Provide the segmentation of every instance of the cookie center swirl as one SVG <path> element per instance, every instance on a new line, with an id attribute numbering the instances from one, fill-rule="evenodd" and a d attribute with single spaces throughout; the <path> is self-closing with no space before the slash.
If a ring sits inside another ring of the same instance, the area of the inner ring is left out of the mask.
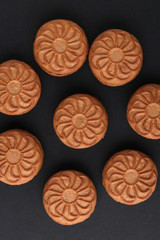
<path id="1" fill-rule="evenodd" d="M 147 115 L 151 118 L 155 118 L 159 116 L 160 114 L 160 105 L 156 103 L 152 103 L 148 105 L 146 109 L 146 111 Z"/>
<path id="2" fill-rule="evenodd" d="M 137 171 L 133 169 L 129 169 L 131 170 L 127 170 L 124 174 L 124 179 L 126 183 L 131 185 L 136 183 L 138 181 L 139 175 Z"/>
<path id="3" fill-rule="evenodd" d="M 115 63 L 121 62 L 124 56 L 123 50 L 122 50 L 119 48 L 114 48 L 110 50 L 109 55 L 110 60 Z"/>
<path id="4" fill-rule="evenodd" d="M 62 195 L 63 200 L 67 203 L 72 203 L 76 201 L 77 197 L 77 193 L 72 189 L 68 189 L 64 190 L 64 191 Z"/>
<path id="5" fill-rule="evenodd" d="M 86 127 L 87 123 L 87 120 L 85 116 L 81 114 L 78 114 L 74 116 L 73 119 L 73 126 L 78 129 L 82 129 Z"/>
<path id="6" fill-rule="evenodd" d="M 66 51 L 67 45 L 65 40 L 61 38 L 58 38 L 54 40 L 53 43 L 53 47 L 55 51 L 55 52 L 60 53 L 64 53 Z"/>
<path id="7" fill-rule="evenodd" d="M 9 82 L 7 86 L 8 91 L 11 95 L 15 95 L 19 94 L 19 93 L 21 89 L 21 85 L 19 81 L 14 80 L 14 81 Z"/>
<path id="8" fill-rule="evenodd" d="M 11 149 L 7 152 L 6 156 L 6 160 L 11 164 L 17 164 L 21 159 L 21 152 L 19 150 L 15 149 Z"/>

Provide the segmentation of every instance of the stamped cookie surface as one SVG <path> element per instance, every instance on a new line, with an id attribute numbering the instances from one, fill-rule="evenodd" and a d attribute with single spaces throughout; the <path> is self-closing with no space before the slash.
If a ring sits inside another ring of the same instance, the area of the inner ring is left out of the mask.
<path id="1" fill-rule="evenodd" d="M 9 130 L 1 134 L 0 135 L 0 181 L 1 181 L 10 185 L 18 185 L 23 184 L 33 179 L 38 173 L 42 166 L 43 160 L 43 150 L 40 143 L 36 137 L 25 131 L 21 130 L 13 129 L 15 130 Z"/>
<path id="2" fill-rule="evenodd" d="M 71 74 L 78 70 L 83 64 L 86 59 L 88 51 L 88 42 L 84 32 L 81 27 L 72 21 L 59 19 L 60 20 L 55 20 L 45 23 L 39 30 L 36 36 L 33 48 L 35 58 L 40 67 L 49 74 L 55 76 L 63 76 Z"/>
<path id="3" fill-rule="evenodd" d="M 127 118 L 130 125 L 138 134 L 144 137 L 152 139 L 160 139 L 160 85 L 156 84 L 149 84 L 141 87 L 134 93 L 129 101 L 127 109 Z"/>
<path id="4" fill-rule="evenodd" d="M 41 91 L 41 85 L 40 80 L 37 74 L 30 66 L 23 62 L 15 60 L 10 60 L 0 64 L 0 112 L 1 112 L 8 115 L 20 115 L 29 112 L 37 103 L 40 97 Z"/>
<path id="5" fill-rule="evenodd" d="M 108 193 L 114 200 L 122 203 L 128 205 L 132 205 L 137 204 L 146 200 L 151 196 L 155 189 L 157 181 L 157 176 L 158 174 L 156 166 L 152 160 L 146 155 L 138 151 L 132 150 L 124 150 L 113 155 L 107 162 L 104 168 L 103 173 L 103 177 L 102 181 L 105 188 Z"/>
<path id="6" fill-rule="evenodd" d="M 138 40 L 134 36 L 127 32 L 119 29 L 111 29 L 104 32 L 97 37 L 94 41 L 90 49 L 89 54 L 89 64 L 92 71 L 96 78 L 101 82 L 106 85 L 113 86 L 120 86 L 125 84 L 133 80 L 137 76 L 140 71 L 142 66 L 143 56 L 142 48 Z"/>
<path id="7" fill-rule="evenodd" d="M 61 102 L 58 106 L 56 110 L 54 115 L 53 122 L 54 128 L 56 133 L 62 142 L 68 146 L 74 148 L 87 148 L 93 146 L 103 138 L 106 132 L 108 125 L 108 117 L 105 109 L 98 99 L 86 94 L 76 94 L 71 96 L 70 96 Z"/>
<path id="8" fill-rule="evenodd" d="M 71 225 L 79 223 L 85 220 L 90 217 L 94 210 L 96 205 L 97 196 L 95 188 L 91 180 L 87 176 L 80 172 L 71 170 L 65 170 L 67 171 L 62 171 L 55 174 L 48 180 L 44 188 L 43 195 L 43 201 L 45 209 L 48 215 L 55 221 L 60 224 L 65 225 Z"/>

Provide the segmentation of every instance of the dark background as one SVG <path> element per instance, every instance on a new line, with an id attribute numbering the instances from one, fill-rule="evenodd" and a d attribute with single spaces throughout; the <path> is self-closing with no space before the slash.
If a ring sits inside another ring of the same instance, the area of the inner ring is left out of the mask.
<path id="1" fill-rule="evenodd" d="M 0 182 L 0 240 L 7 240 L 65 240 L 98 240 L 102 239 L 113 240 L 150 240 L 160 239 L 160 183 L 159 178 L 156 190 L 149 200 L 134 206 L 126 206 L 113 201 L 106 193 L 101 182 L 101 174 L 105 163 L 111 155 L 118 151 L 128 148 L 139 150 L 147 154 L 153 159 L 160 171 L 160 140 L 148 140 L 135 133 L 130 127 L 126 119 L 126 109 L 129 98 L 136 89 L 146 83 L 160 83 L 160 0 L 154 0 L 82 0 L 0 0 L 0 62 L 12 59 L 23 60 L 36 70 L 40 77 L 42 85 L 42 95 L 36 107 L 30 112 L 21 116 L 8 116 L 0 113 L 0 132 L 15 128 L 25 129 L 38 137 L 43 146 L 45 155 L 43 167 L 39 174 L 29 183 L 19 186 L 10 186 Z M 123 86 L 114 88 L 102 85 L 93 75 L 89 68 L 88 61 L 74 74 L 61 78 L 51 76 L 47 74 L 38 66 L 33 57 L 32 46 L 36 32 L 43 23 L 58 18 L 73 20 L 84 29 L 90 45 L 100 33 L 110 28 L 118 28 L 128 31 L 136 36 L 142 44 L 144 55 L 144 62 L 141 72 L 135 80 Z M 74 150 L 61 143 L 53 130 L 52 121 L 54 110 L 62 99 L 74 93 L 87 93 L 97 97 L 104 104 L 109 116 L 109 125 L 105 138 L 95 146 L 84 150 Z M 42 195 L 43 188 L 45 183 L 51 175 L 63 169 L 73 169 L 81 171 L 88 175 L 94 183 L 97 190 L 98 200 L 95 211 L 89 219 L 82 223 L 72 226 L 61 226 L 50 219 L 43 208 Z"/>

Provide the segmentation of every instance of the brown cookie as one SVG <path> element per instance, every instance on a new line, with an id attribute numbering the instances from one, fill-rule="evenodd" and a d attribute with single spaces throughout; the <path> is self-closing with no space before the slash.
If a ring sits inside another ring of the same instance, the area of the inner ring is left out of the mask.
<path id="1" fill-rule="evenodd" d="M 77 71 L 83 64 L 86 59 L 88 52 L 88 42 L 84 32 L 82 28 L 72 21 L 59 19 L 58 20 L 54 20 L 46 23 L 40 28 L 36 36 L 33 48 L 35 59 L 42 69 L 51 75 L 56 76 L 65 76 L 73 73 Z"/>
<path id="2" fill-rule="evenodd" d="M 1 134 L 0 135 L 0 181 L 1 181 L 10 185 L 18 185 L 23 184 L 30 181 L 31 180 L 37 175 L 40 170 L 42 166 L 43 160 L 43 150 L 40 143 L 36 137 L 29 133 L 25 131 L 17 129 L 13 129 L 15 130 L 9 130 Z"/>
<path id="3" fill-rule="evenodd" d="M 62 142 L 68 146 L 74 148 L 87 148 L 93 146 L 103 138 L 106 132 L 108 125 L 108 117 L 105 109 L 98 99 L 86 94 L 77 94 L 70 96 L 61 102 L 57 108 L 54 115 L 53 121 L 53 125 L 56 133 Z"/>
<path id="4" fill-rule="evenodd" d="M 132 205 L 137 204 L 146 200 L 151 196 L 155 189 L 157 181 L 157 176 L 158 174 L 156 166 L 152 160 L 146 155 L 138 151 L 132 150 L 124 150 L 113 155 L 107 162 L 104 168 L 103 173 L 103 184 L 105 188 L 108 193 L 115 201 L 128 205 Z"/>
<path id="5" fill-rule="evenodd" d="M 89 64 L 92 71 L 96 78 L 101 82 L 106 85 L 113 86 L 120 86 L 125 84 L 133 80 L 137 76 L 140 71 L 142 66 L 143 56 L 142 48 L 138 40 L 134 36 L 127 32 L 119 29 L 111 29 L 104 32 L 97 37 L 94 41 L 90 49 L 89 54 Z"/>
<path id="6" fill-rule="evenodd" d="M 160 139 L 160 85 L 156 84 L 149 84 L 141 87 L 133 94 L 129 101 L 127 109 L 127 118 L 130 125 L 138 134 L 144 137 L 151 139 Z"/>
<path id="7" fill-rule="evenodd" d="M 40 97 L 41 91 L 41 85 L 40 80 L 36 72 L 27 64 L 23 62 L 15 60 L 10 60 L 0 64 L 0 112 L 1 112 L 8 115 L 20 115 L 28 112 L 35 107 Z"/>
<path id="8" fill-rule="evenodd" d="M 78 171 L 66 170 L 67 171 L 62 171 L 55 174 L 49 179 L 45 185 L 43 193 L 43 201 L 44 207 L 48 215 L 56 222 L 63 225 L 71 225 L 76 224 L 82 222 L 90 217 L 94 210 L 95 209 L 97 197 L 96 190 L 91 180 L 84 174 Z"/>

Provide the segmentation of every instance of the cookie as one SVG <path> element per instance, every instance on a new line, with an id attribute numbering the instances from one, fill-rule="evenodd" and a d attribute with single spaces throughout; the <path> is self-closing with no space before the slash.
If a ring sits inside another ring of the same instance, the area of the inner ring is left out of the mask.
<path id="1" fill-rule="evenodd" d="M 57 173 L 52 176 L 45 185 L 43 193 L 43 201 L 44 207 L 48 215 L 56 222 L 63 225 L 71 225 L 76 224 L 82 222 L 90 217 L 94 210 L 95 209 L 97 197 L 96 190 L 91 180 L 87 176 L 80 172 L 71 170 L 66 170 Z"/>
<path id="2" fill-rule="evenodd" d="M 156 84 L 148 84 L 139 88 L 132 96 L 129 101 L 127 109 L 127 119 L 129 123 L 133 130 L 134 130 L 140 135 L 147 138 L 152 139 L 160 139 L 160 85 Z"/>
<path id="3" fill-rule="evenodd" d="M 40 97 L 41 91 L 41 85 L 40 80 L 36 72 L 27 64 L 23 62 L 15 60 L 10 60 L 0 64 L 0 112 L 1 112 L 8 115 L 20 115 L 28 112 L 35 107 Z"/>
<path id="4" fill-rule="evenodd" d="M 108 125 L 108 117 L 105 109 L 98 99 L 89 95 L 85 94 L 76 94 L 68 97 L 60 103 L 55 112 L 53 120 L 53 124 L 55 131 L 57 135 L 63 143 L 72 148 L 87 148 L 92 146 L 99 142 L 104 136 L 106 132 Z"/>
<path id="5" fill-rule="evenodd" d="M 112 29 L 104 32 L 97 37 L 94 41 L 90 49 L 89 54 L 89 63 L 91 70 L 97 79 L 102 83 L 109 86 L 120 86 L 125 84 L 133 80 L 137 76 L 140 71 L 142 66 L 143 56 L 142 48 L 138 40 L 134 36 L 127 32 L 119 29 Z"/>
<path id="6" fill-rule="evenodd" d="M 43 150 L 40 143 L 36 137 L 29 133 L 25 131 L 17 129 L 13 129 L 15 130 L 9 130 L 1 134 L 0 135 L 0 181 L 1 181 L 10 185 L 18 185 L 26 183 L 33 179 L 38 173 L 40 170 L 42 166 L 43 160 Z"/>
<path id="7" fill-rule="evenodd" d="M 65 76 L 73 73 L 77 71 L 83 64 L 86 59 L 88 52 L 88 42 L 84 32 L 82 28 L 72 21 L 59 19 L 57 20 L 53 20 L 44 24 L 39 30 L 36 36 L 33 48 L 34 55 L 35 59 L 41 68 L 46 72 L 51 75 L 56 76 Z"/>
<path id="8" fill-rule="evenodd" d="M 132 150 L 125 150 L 115 154 L 109 159 L 104 168 L 103 173 L 103 184 L 105 188 L 108 193 L 115 201 L 128 205 L 132 205 L 137 204 L 146 200 L 151 196 L 155 189 L 157 181 L 157 176 L 158 174 L 156 166 L 152 160 L 146 155 L 138 151 Z"/>

